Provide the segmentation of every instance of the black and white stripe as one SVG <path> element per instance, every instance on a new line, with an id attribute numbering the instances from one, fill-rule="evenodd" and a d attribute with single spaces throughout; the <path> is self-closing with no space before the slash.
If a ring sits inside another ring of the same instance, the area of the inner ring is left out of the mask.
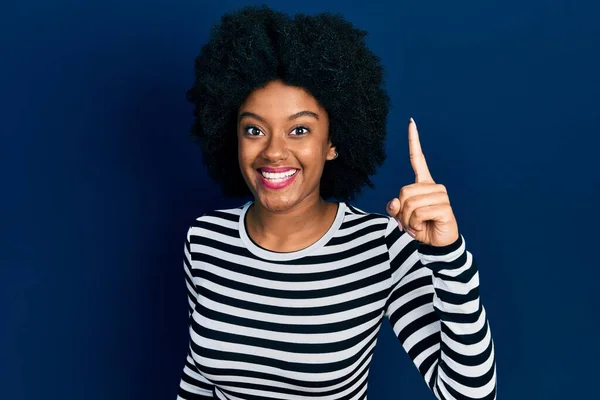
<path id="1" fill-rule="evenodd" d="M 444 248 L 436 248 L 420 244 L 398 229 L 396 221 L 387 216 L 364 212 L 341 202 L 334 224 L 318 242 L 298 252 L 276 253 L 260 248 L 247 235 L 244 224 L 248 203 L 239 208 L 211 212 L 197 219 L 187 233 L 184 266 L 189 304 L 190 326 L 190 345 L 179 388 L 178 400 L 214 398 L 234 400 L 283 399 L 365 399 L 369 367 L 383 318 L 388 317 L 400 342 L 438 399 L 496 399 L 495 355 L 485 310 L 480 301 L 477 267 L 461 236 L 457 242 Z"/>

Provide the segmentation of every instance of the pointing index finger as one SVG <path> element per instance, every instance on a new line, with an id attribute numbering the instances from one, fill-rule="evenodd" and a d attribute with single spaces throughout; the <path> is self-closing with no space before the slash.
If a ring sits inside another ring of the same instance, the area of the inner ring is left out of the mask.
<path id="1" fill-rule="evenodd" d="M 416 124 L 412 117 L 410 119 L 408 129 L 409 154 L 411 165 L 415 174 L 415 183 L 424 182 L 433 182 L 433 180 L 427 165 L 421 146 L 418 132 Z"/>

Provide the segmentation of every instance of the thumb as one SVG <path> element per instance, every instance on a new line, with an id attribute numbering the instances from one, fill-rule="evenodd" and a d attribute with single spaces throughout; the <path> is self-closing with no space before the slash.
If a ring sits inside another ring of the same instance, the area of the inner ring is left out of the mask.
<path id="1" fill-rule="evenodd" d="M 397 216 L 400 211 L 400 203 L 399 199 L 395 198 L 394 198 L 387 203 L 386 210 L 390 216 L 394 218 L 398 223 L 400 229 L 402 232 L 403 228 L 401 222 L 397 217 Z"/>
<path id="2" fill-rule="evenodd" d="M 399 209 L 400 203 L 399 199 L 395 198 L 394 198 L 387 203 L 386 210 L 390 216 L 395 217 L 401 209 Z"/>

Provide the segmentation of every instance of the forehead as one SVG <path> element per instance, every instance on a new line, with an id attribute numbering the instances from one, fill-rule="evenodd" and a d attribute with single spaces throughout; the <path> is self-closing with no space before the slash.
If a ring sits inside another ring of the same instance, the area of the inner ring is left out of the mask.
<path id="1" fill-rule="evenodd" d="M 264 87 L 253 90 L 240 108 L 239 112 L 253 112 L 265 117 L 286 117 L 300 111 L 311 111 L 320 114 L 324 111 L 317 101 L 309 92 L 302 88 L 287 85 L 279 81 L 272 81 Z"/>

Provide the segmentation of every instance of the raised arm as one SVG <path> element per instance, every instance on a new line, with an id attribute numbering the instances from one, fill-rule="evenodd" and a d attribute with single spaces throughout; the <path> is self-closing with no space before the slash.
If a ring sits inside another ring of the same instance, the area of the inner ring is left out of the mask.
<path id="1" fill-rule="evenodd" d="M 496 367 L 493 343 L 485 310 L 481 302 L 479 288 L 479 274 L 475 260 L 467 250 L 452 209 L 446 188 L 433 180 L 422 151 L 416 125 L 411 118 L 408 129 L 409 155 L 411 165 L 415 174 L 415 183 L 402 187 L 398 196 L 388 203 L 387 212 L 393 217 L 386 232 L 386 242 L 388 246 L 393 283 L 386 307 L 386 313 L 399 340 L 438 399 L 496 399 Z"/>

